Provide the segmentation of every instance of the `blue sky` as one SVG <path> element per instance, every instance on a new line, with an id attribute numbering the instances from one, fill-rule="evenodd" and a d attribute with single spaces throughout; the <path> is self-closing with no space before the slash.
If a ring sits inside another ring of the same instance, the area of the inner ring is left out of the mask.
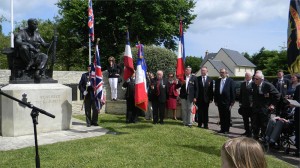
<path id="1" fill-rule="evenodd" d="M 204 56 L 205 51 L 212 52 L 218 52 L 221 48 L 225 48 L 235 50 L 241 53 L 243 52 L 247 52 L 251 55 L 258 52 L 263 46 L 268 50 L 280 50 L 281 48 L 286 46 L 288 15 L 289 0 L 197 0 L 196 7 L 193 12 L 198 15 L 193 23 L 185 33 L 185 50 L 187 56 Z M 17 22 L 30 18 L 51 19 L 58 14 L 58 9 L 55 3 L 59 0 L 32 0 L 28 1 L 22 0 L 14 0 L 14 21 Z M 10 0 L 2 0 L 0 8 L 0 15 L 3 15 L 10 20 Z M 3 24 L 3 31 L 6 35 L 10 30 L 10 25 L 9 21 Z"/>

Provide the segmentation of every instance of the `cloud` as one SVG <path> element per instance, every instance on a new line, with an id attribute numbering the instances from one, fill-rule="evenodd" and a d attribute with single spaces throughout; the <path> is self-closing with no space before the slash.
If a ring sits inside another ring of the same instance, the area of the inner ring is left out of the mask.
<path id="1" fill-rule="evenodd" d="M 204 31 L 208 31 L 214 29 L 218 29 L 222 28 L 229 29 L 241 26 L 254 26 L 263 22 L 267 22 L 276 19 L 287 20 L 288 14 L 289 1 L 283 0 L 221 0 L 198 0 L 194 12 L 197 16 L 192 25 L 190 25 L 189 31 L 195 32 Z"/>

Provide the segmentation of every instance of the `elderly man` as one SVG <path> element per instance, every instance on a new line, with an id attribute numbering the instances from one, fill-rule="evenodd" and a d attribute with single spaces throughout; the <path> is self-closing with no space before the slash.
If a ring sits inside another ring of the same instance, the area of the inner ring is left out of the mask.
<path id="1" fill-rule="evenodd" d="M 246 136 L 251 138 L 252 132 L 250 128 L 250 121 L 252 121 L 251 116 L 252 118 L 252 114 L 253 96 L 253 84 L 252 78 L 253 74 L 249 71 L 248 70 L 245 74 L 245 80 L 241 85 L 240 89 L 239 106 L 240 104 L 239 114 L 242 115 L 244 124 L 245 133 L 241 134 Z"/>
<path id="2" fill-rule="evenodd" d="M 164 116 L 165 112 L 166 104 L 168 93 L 168 83 L 167 79 L 163 78 L 163 71 L 159 70 L 158 69 L 156 78 L 154 79 L 150 85 L 150 94 L 152 98 L 153 117 L 153 124 L 158 124 L 156 123 L 164 124 Z"/>
<path id="3" fill-rule="evenodd" d="M 281 93 L 282 97 L 285 97 L 287 95 L 287 91 L 290 87 L 290 81 L 282 76 L 284 76 L 283 70 L 278 70 L 277 75 L 277 80 L 276 78 L 273 82 L 273 84 L 277 90 Z"/>
<path id="4" fill-rule="evenodd" d="M 208 76 L 208 72 L 207 67 L 203 66 L 201 69 L 201 76 L 197 77 L 198 83 L 198 94 L 197 103 L 198 109 L 197 113 L 198 119 L 198 127 L 202 127 L 203 124 L 203 128 L 208 129 L 208 113 L 209 105 L 213 100 L 213 80 Z"/>
<path id="5" fill-rule="evenodd" d="M 252 117 L 253 121 L 252 128 L 253 126 L 253 138 L 258 140 L 259 136 L 259 131 L 261 130 L 262 137 L 264 137 L 268 122 L 270 118 L 271 112 L 276 109 L 275 108 L 276 105 L 280 99 L 280 94 L 278 91 L 271 83 L 264 81 L 264 76 L 262 72 L 261 71 L 257 71 L 254 77 L 254 81 L 255 85 L 253 85 L 253 113 Z"/>
<path id="6" fill-rule="evenodd" d="M 191 74 L 192 68 L 189 66 L 187 66 L 185 70 L 185 72 L 184 81 L 178 81 L 177 88 L 181 88 L 179 97 L 181 98 L 182 114 L 182 118 L 184 126 L 192 127 L 192 109 L 193 103 L 196 103 L 196 99 L 198 96 L 198 90 L 197 77 Z"/>
<path id="7" fill-rule="evenodd" d="M 228 73 L 226 69 L 222 67 L 219 72 L 221 77 L 215 83 L 214 101 L 216 106 L 218 107 L 220 122 L 221 127 L 220 131 L 217 132 L 227 134 L 229 133 L 231 112 L 231 109 L 235 102 L 235 85 L 234 81 L 230 78 L 228 77 Z"/>
<path id="8" fill-rule="evenodd" d="M 15 42 L 16 47 L 18 51 L 20 57 L 24 63 L 25 65 L 25 70 L 29 70 L 33 67 L 35 68 L 35 72 L 34 77 L 38 79 L 42 77 L 45 77 L 45 66 L 47 62 L 48 58 L 48 56 L 40 51 L 40 46 L 47 47 L 50 45 L 44 41 L 37 30 L 38 23 L 36 19 L 29 19 L 28 22 L 28 26 L 26 29 L 22 30 L 16 35 Z"/>

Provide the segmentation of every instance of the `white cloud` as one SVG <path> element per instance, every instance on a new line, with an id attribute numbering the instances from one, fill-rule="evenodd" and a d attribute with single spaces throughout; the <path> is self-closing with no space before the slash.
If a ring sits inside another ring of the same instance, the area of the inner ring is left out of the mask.
<path id="1" fill-rule="evenodd" d="M 189 31 L 195 32 L 202 31 L 207 31 L 212 29 L 227 28 L 232 28 L 240 26 L 252 26 L 263 22 L 272 20 L 276 19 L 287 20 L 288 14 L 289 1 L 283 0 L 198 0 L 194 12 L 197 16 L 193 23 L 190 27 Z"/>

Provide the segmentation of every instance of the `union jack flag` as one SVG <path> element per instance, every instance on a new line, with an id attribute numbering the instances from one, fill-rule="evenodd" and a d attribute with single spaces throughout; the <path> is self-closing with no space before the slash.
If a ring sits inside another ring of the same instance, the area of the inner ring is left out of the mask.
<path id="1" fill-rule="evenodd" d="M 89 32 L 89 36 L 92 42 L 94 41 L 94 17 L 92 5 L 92 0 L 89 0 L 88 5 L 88 22 Z"/>
<path id="2" fill-rule="evenodd" d="M 94 61 L 94 66 L 91 67 L 91 82 L 93 86 L 94 90 L 95 100 L 97 110 L 100 110 L 105 102 L 103 91 L 103 77 L 100 62 L 100 55 L 98 47 L 98 45 L 96 45 L 96 51 Z"/>

